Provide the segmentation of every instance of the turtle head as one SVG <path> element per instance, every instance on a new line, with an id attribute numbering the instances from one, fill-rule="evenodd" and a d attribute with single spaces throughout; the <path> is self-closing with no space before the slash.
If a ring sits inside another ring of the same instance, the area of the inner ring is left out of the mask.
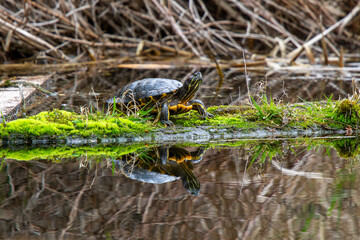
<path id="1" fill-rule="evenodd" d="M 196 177 L 194 175 L 193 177 L 189 179 L 185 179 L 185 177 L 182 178 L 182 180 L 184 188 L 188 190 L 192 195 L 197 196 L 199 195 L 200 191 L 200 183 Z"/>
<path id="2" fill-rule="evenodd" d="M 201 72 L 197 72 L 192 75 L 184 82 L 184 86 L 187 86 L 188 89 L 199 88 L 199 87 L 202 82 L 202 76 Z"/>
<path id="3" fill-rule="evenodd" d="M 196 72 L 196 73 L 192 75 L 184 82 L 182 92 L 183 90 L 183 96 L 181 100 L 181 102 L 185 103 L 193 98 L 194 95 L 199 88 L 202 82 L 202 76 L 201 72 Z"/>

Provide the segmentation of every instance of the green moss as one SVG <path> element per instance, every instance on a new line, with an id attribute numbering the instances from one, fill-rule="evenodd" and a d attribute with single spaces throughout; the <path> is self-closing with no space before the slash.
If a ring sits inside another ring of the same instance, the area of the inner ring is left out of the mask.
<path id="1" fill-rule="evenodd" d="M 79 115 L 75 113 L 59 110 L 54 110 L 47 112 L 42 112 L 34 116 L 29 117 L 25 119 L 19 119 L 0 125 L 0 138 L 6 138 L 13 135 L 20 136 L 23 138 L 35 137 L 48 135 L 49 136 L 71 136 L 75 135 L 83 137 L 96 136 L 117 136 L 122 134 L 133 133 L 140 134 L 151 128 L 146 124 L 132 121 L 124 118 L 105 115 L 100 116 L 92 115 Z"/>
<path id="2" fill-rule="evenodd" d="M 334 111 L 333 118 L 334 120 L 350 125 L 354 125 L 358 124 L 359 120 L 360 106 L 357 99 L 354 100 L 350 99 L 346 99 L 337 103 Z"/>
<path id="3" fill-rule="evenodd" d="M 30 117 L 28 118 L 30 118 L 46 122 L 60 123 L 63 124 L 69 124 L 76 119 L 76 115 L 75 113 L 62 110 L 54 109 L 55 110 L 51 111 L 42 112 L 34 116 Z"/>
<path id="4" fill-rule="evenodd" d="M 172 117 L 172 119 L 176 126 L 190 127 L 206 125 L 204 126 L 210 126 L 222 128 L 229 128 L 233 127 L 241 129 L 251 128 L 259 126 L 253 122 L 249 121 L 247 118 L 251 109 L 244 110 L 235 106 L 214 106 L 207 109 L 207 110 L 214 115 L 214 118 L 201 119 L 198 113 L 193 111 L 185 114 L 179 115 Z"/>
<path id="5" fill-rule="evenodd" d="M 180 132 L 182 127 L 207 126 L 217 129 L 225 128 L 246 130 L 247 129 L 259 129 L 271 127 L 279 129 L 304 129 L 311 128 L 344 129 L 345 125 L 355 129 L 358 124 L 358 116 L 360 107 L 355 100 L 347 99 L 340 102 L 331 101 L 331 98 L 326 102 L 305 102 L 292 105 L 277 104 L 264 98 L 258 103 L 253 102 L 254 106 L 217 106 L 209 107 L 208 111 L 214 115 L 214 118 L 201 119 L 198 113 L 194 111 L 170 117 Z M 40 137 L 45 135 L 50 136 L 58 136 L 65 137 L 69 136 L 90 137 L 113 137 L 125 135 L 140 135 L 146 133 L 150 133 L 155 130 L 164 128 L 164 125 L 159 122 L 154 124 L 154 116 L 139 117 L 135 116 L 126 117 L 121 114 L 109 114 L 105 115 L 98 112 L 93 114 L 80 115 L 75 113 L 59 110 L 39 113 L 38 115 L 1 124 L 0 127 L 0 138 L 5 139 L 20 136 L 24 138 Z"/>
<path id="6" fill-rule="evenodd" d="M 65 158 L 74 158 L 82 156 L 86 156 L 93 159 L 101 159 L 101 157 L 106 157 L 117 158 L 125 154 L 128 154 L 136 151 L 144 147 L 143 144 L 134 144 L 132 145 L 128 145 L 102 146 L 84 146 L 73 148 L 75 147 L 63 146 L 58 147 L 38 148 L 22 148 L 17 150 L 5 149 L 0 149 L 0 156 L 6 156 L 6 158 L 20 160 L 24 161 L 33 160 L 44 159 L 51 160 L 55 162 L 60 161 Z"/>
<path id="7" fill-rule="evenodd" d="M 357 139 L 352 139 L 347 138 L 343 139 L 340 139 L 336 141 L 333 142 L 332 145 L 336 150 L 340 157 L 345 158 L 352 158 L 358 156 L 360 153 L 359 143 Z"/>
<path id="8" fill-rule="evenodd" d="M 321 139 L 303 138 L 287 139 L 285 145 L 283 140 L 242 140 L 234 142 L 214 142 L 206 144 L 190 144 L 176 145 L 179 147 L 194 147 L 217 148 L 227 148 L 232 147 L 245 149 L 251 157 L 249 164 L 255 162 L 262 163 L 266 160 L 271 160 L 272 158 L 282 156 L 286 152 L 293 152 L 293 148 L 301 147 L 305 147 L 309 150 L 324 147 L 327 149 L 334 148 L 342 158 L 358 158 L 360 153 L 358 140 L 349 138 L 343 139 L 333 139 L 325 138 Z M 4 148 L 0 149 L 0 156 L 5 156 L 9 159 L 24 160 L 32 160 L 45 159 L 57 162 L 67 158 L 75 158 L 85 156 L 92 160 L 101 160 L 105 158 L 118 158 L 123 155 L 140 151 L 144 152 L 144 148 L 154 147 L 154 145 L 133 144 L 131 145 L 112 145 L 107 145 L 86 146 L 76 147 L 65 146 L 42 148 L 26 148 L 12 149 Z M 327 154 L 328 150 L 323 152 Z"/>
<path id="9" fill-rule="evenodd" d="M 263 105 L 249 106 L 217 106 L 209 107 L 208 111 L 216 116 L 211 119 L 202 120 L 197 113 L 193 112 L 171 117 L 172 119 L 177 126 L 191 127 L 204 125 L 219 128 L 227 128 L 250 129 L 255 128 L 260 129 L 266 127 L 272 127 L 280 129 L 291 128 L 301 129 L 326 127 L 334 129 L 343 129 L 344 125 L 333 121 L 332 116 L 336 103 L 331 101 L 326 102 L 307 102 L 299 104 L 286 105 L 262 102 Z"/>
<path id="10" fill-rule="evenodd" d="M 74 129 L 74 127 L 70 125 L 53 123 L 39 120 L 31 119 L 19 119 L 15 121 L 8 122 L 4 128 L 4 126 L 0 127 L 1 132 L 0 135 L 3 136 L 9 136 L 9 134 L 14 133 L 22 134 L 27 136 L 30 135 L 36 136 L 49 135 L 59 135 L 66 131 Z"/>

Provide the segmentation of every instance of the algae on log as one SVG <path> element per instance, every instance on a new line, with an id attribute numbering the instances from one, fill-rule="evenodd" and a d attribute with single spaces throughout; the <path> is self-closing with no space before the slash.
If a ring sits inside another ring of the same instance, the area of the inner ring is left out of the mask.
<path id="1" fill-rule="evenodd" d="M 217 148 L 217 149 L 233 147 L 247 149 L 246 151 L 250 153 L 262 153 L 257 156 L 266 156 L 271 158 L 275 156 L 281 156 L 290 149 L 305 145 L 309 149 L 316 149 L 320 146 L 324 146 L 328 149 L 331 148 L 335 149 L 340 157 L 345 158 L 354 158 L 359 156 L 360 150 L 360 145 L 358 141 L 355 137 L 343 136 L 332 136 L 321 138 L 304 138 L 270 139 L 254 140 L 246 139 L 230 142 L 222 142 L 200 143 L 185 144 L 181 143 L 176 145 L 170 144 L 166 144 L 166 149 L 174 146 L 182 148 L 185 147 L 200 147 L 205 151 L 210 148 Z M 60 162 L 64 159 L 85 156 L 87 162 L 96 161 L 102 161 L 105 159 L 118 159 L 125 155 L 130 154 L 134 157 L 134 154 L 142 154 L 149 149 L 165 145 L 159 144 L 127 143 L 129 144 L 96 144 L 98 145 L 68 146 L 60 145 L 44 147 L 45 146 L 12 146 L 0 148 L 0 156 L 7 156 L 5 157 L 23 161 L 46 159 L 55 162 Z"/>
<path id="2" fill-rule="evenodd" d="M 258 105 L 254 107 L 248 106 L 223 106 L 211 107 L 207 110 L 216 116 L 213 118 L 204 120 L 199 118 L 194 112 L 172 117 L 172 119 L 176 126 L 175 128 L 166 128 L 161 124 L 156 124 L 148 119 L 134 116 L 127 117 L 122 114 L 103 114 L 99 113 L 83 115 L 61 110 L 55 110 L 22 119 L 0 123 L 0 145 L 15 144 L 40 144 L 57 143 L 78 144 L 101 143 L 124 143 L 128 142 L 145 143 L 169 143 L 186 142 L 201 143 L 215 141 L 224 141 L 249 138 L 253 139 L 289 137 L 294 138 L 304 136 L 318 136 L 338 134 L 353 133 L 357 131 L 357 121 L 339 117 L 343 112 L 347 116 L 349 111 L 345 111 L 343 102 L 330 102 L 324 103 L 314 103 L 287 105 Z M 337 108 L 341 107 L 341 111 Z"/>

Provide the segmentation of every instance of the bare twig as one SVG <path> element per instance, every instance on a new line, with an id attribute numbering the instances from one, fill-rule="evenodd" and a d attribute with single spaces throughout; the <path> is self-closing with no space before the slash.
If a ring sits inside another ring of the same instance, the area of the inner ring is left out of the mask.
<path id="1" fill-rule="evenodd" d="M 174 30 L 183 40 L 191 49 L 194 53 L 195 55 L 200 56 L 200 54 L 190 42 L 187 37 L 183 34 L 183 32 L 180 27 L 175 21 L 175 20 L 171 15 L 169 12 L 169 10 L 163 7 L 160 3 L 155 0 L 152 0 L 152 1 L 155 5 L 161 12 L 170 22 Z"/>
<path id="2" fill-rule="evenodd" d="M 34 42 L 40 44 L 38 45 L 42 47 L 42 49 L 50 49 L 55 51 L 53 52 L 57 52 L 57 51 L 54 46 L 53 46 L 47 42 L 42 39 L 37 37 L 30 33 L 11 24 L 0 18 L 0 25 L 2 25 L 2 28 L 7 28 L 9 31 L 10 29 L 12 30 L 29 40 L 29 44 L 30 43 Z"/>
<path id="3" fill-rule="evenodd" d="M 80 201 L 85 191 L 87 191 L 89 188 L 89 180 L 90 176 L 88 175 L 87 174 L 85 181 L 85 183 L 77 196 L 75 200 L 71 211 L 69 216 L 69 220 L 65 229 L 62 230 L 61 234 L 60 239 L 64 239 L 66 233 L 71 227 L 76 218 L 79 207 Z"/>
<path id="4" fill-rule="evenodd" d="M 292 57 L 291 58 L 290 62 L 292 62 L 296 60 L 296 59 L 302 51 L 303 51 L 304 47 L 308 47 L 312 45 L 317 42 L 337 28 L 341 26 L 346 26 L 343 24 L 347 24 L 360 10 L 360 1 L 357 6 L 346 16 L 342 19 L 316 36 L 288 54 L 288 57 Z"/>

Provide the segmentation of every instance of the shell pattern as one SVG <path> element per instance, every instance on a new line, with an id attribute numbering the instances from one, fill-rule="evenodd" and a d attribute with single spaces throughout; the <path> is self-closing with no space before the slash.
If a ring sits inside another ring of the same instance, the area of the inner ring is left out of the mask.
<path id="1" fill-rule="evenodd" d="M 166 96 L 167 94 L 174 93 L 184 85 L 176 80 L 161 78 L 145 78 L 147 79 L 138 80 L 126 86 L 121 90 L 119 94 L 116 95 L 116 103 L 127 103 L 133 100 L 138 100 L 142 99 L 144 100 L 148 98 L 156 99 L 160 99 Z M 112 103 L 114 99 L 109 99 L 107 103 Z"/>

